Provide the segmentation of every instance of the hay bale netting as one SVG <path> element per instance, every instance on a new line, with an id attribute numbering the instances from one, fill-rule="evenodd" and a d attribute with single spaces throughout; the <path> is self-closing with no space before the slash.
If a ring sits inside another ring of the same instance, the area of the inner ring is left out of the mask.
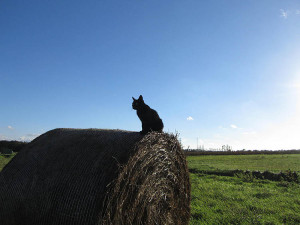
<path id="1" fill-rule="evenodd" d="M 190 188 L 189 177 L 185 157 L 180 145 L 175 136 L 167 134 L 154 132 L 143 136 L 136 132 L 116 130 L 84 129 L 55 129 L 40 136 L 30 143 L 7 164 L 0 174 L 0 225 L 21 225 L 25 224 L 38 225 L 97 224 L 188 224 L 190 212 Z"/>

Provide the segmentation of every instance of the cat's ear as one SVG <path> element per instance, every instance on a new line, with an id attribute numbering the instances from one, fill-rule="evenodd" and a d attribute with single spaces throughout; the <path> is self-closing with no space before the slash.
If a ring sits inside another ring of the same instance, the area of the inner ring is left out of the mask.
<path id="1" fill-rule="evenodd" d="M 137 100 L 133 97 L 131 98 L 135 101 Z"/>
<path id="2" fill-rule="evenodd" d="M 140 95 L 138 100 L 143 100 L 143 96 L 141 95 Z"/>

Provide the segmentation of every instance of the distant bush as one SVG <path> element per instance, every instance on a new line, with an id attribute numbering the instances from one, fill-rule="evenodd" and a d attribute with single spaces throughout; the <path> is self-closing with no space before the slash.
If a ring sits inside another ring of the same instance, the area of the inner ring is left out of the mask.
<path id="1" fill-rule="evenodd" d="M 297 173 L 290 170 L 278 173 L 274 173 L 269 171 L 259 172 L 261 171 L 257 171 L 229 170 L 206 170 L 190 169 L 188 170 L 192 173 L 198 174 L 196 173 L 212 175 L 225 176 L 237 177 L 242 179 L 243 181 L 248 182 L 253 182 L 254 179 L 264 179 L 274 181 L 279 181 L 292 182 L 299 183 L 300 181 L 299 176 Z"/>
<path id="2" fill-rule="evenodd" d="M 234 175 L 239 178 L 240 178 L 245 182 L 253 182 L 255 177 L 252 172 L 246 171 L 244 172 L 239 172 L 235 174 Z"/>
<path id="3" fill-rule="evenodd" d="M 13 151 L 11 149 L 7 148 L 1 148 L 0 151 L 1 154 L 7 154 L 8 155 L 13 154 Z"/>
<path id="4" fill-rule="evenodd" d="M 27 145 L 27 142 L 11 141 L 0 141 L 0 153 L 2 149 L 9 149 L 13 151 L 14 152 L 19 152 L 21 149 Z"/>

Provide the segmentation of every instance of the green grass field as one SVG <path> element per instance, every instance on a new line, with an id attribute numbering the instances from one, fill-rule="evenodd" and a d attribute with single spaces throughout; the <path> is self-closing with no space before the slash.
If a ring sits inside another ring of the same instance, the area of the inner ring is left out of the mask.
<path id="1" fill-rule="evenodd" d="M 15 153 L 13 153 L 13 154 L 9 156 L 5 156 L 0 154 L 0 172 L 6 164 L 17 154 Z"/>
<path id="2" fill-rule="evenodd" d="M 271 181 L 259 180 L 255 180 L 251 182 L 243 182 L 240 178 L 208 175 L 191 174 L 192 190 L 192 204 L 191 202 L 192 213 L 191 224 L 294 224 L 300 224 L 300 191 L 299 184 L 290 184 Z"/>
<path id="3" fill-rule="evenodd" d="M 192 200 L 191 205 L 192 213 L 191 224 L 292 224 L 300 224 L 300 187 L 299 183 L 282 181 L 278 182 L 266 180 L 243 177 L 232 177 L 209 175 L 198 173 L 194 174 L 190 174 L 192 186 Z M 195 169 L 199 171 L 232 170 L 236 169 L 253 171 L 256 170 L 263 171 L 267 170 L 275 172 L 289 170 L 300 172 L 300 154 L 293 155 L 246 155 L 210 156 L 193 156 L 187 157 L 190 169 Z"/>
<path id="4" fill-rule="evenodd" d="M 207 170 L 231 170 L 240 169 L 238 170 L 264 171 L 266 170 L 276 172 L 284 171 L 290 169 L 290 170 L 300 172 L 300 154 L 282 154 L 280 155 L 218 155 L 196 156 L 191 156 L 187 157 L 188 165 L 190 169 Z"/>
<path id="5" fill-rule="evenodd" d="M 200 173 L 191 174 L 192 194 L 191 211 L 192 215 L 190 224 L 259 224 L 292 224 L 290 225 L 300 224 L 300 187 L 299 183 L 283 181 L 278 182 L 274 181 L 241 177 L 231 177 L 212 175 L 208 175 Z M 263 171 L 267 170 L 275 172 L 289 170 L 300 172 L 300 153 L 293 155 L 248 155 L 208 156 L 191 156 L 187 157 L 188 164 L 190 169 L 203 170 L 233 170 L 237 169 L 244 170 L 258 170 Z M 0 155 L 0 172 L 13 156 L 7 158 Z"/>

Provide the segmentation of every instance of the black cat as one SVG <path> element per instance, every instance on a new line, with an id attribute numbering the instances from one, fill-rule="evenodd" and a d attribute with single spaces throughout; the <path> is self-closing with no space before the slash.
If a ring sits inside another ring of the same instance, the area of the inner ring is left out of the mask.
<path id="1" fill-rule="evenodd" d="M 137 110 L 137 114 L 142 123 L 142 131 L 140 131 L 141 134 L 145 134 L 151 131 L 155 131 L 162 132 L 163 128 L 163 123 L 157 112 L 149 107 L 149 106 L 145 104 L 143 98 L 141 94 L 138 99 L 136 99 L 132 97 L 133 101 L 132 106 L 133 109 Z"/>

